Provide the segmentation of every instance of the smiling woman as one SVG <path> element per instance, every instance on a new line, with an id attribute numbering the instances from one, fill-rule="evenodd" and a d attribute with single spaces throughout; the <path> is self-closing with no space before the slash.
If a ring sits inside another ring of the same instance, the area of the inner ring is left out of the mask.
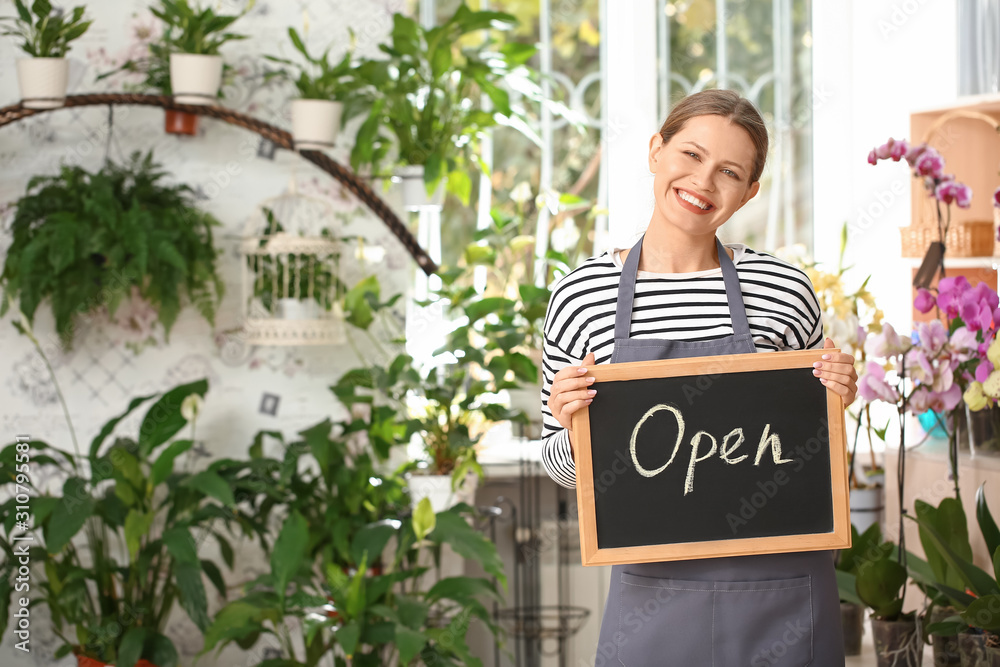
<path id="1" fill-rule="evenodd" d="M 589 260 L 555 284 L 544 324 L 543 363 L 543 461 L 552 479 L 565 486 L 576 486 L 571 415 L 591 402 L 601 389 L 586 367 L 596 364 L 833 347 L 831 339 L 824 341 L 818 301 L 806 274 L 785 262 L 739 244 L 722 245 L 715 232 L 758 193 L 769 141 L 764 123 L 755 106 L 732 91 L 708 89 L 679 101 L 658 133 L 649 140 L 648 167 L 652 174 L 655 205 L 646 232 L 630 250 L 614 250 Z M 799 552 L 614 566 L 597 652 L 611 663 L 626 665 L 661 664 L 664 650 L 669 650 L 670 664 L 763 664 L 775 644 L 788 650 L 781 664 L 844 665 L 838 594 L 831 552 Z M 857 378 L 851 356 L 830 349 L 813 371 L 818 381 L 849 404 L 854 399 Z M 757 461 L 770 448 L 775 463 L 785 463 L 775 434 L 765 430 L 757 450 Z M 635 628 L 622 621 L 634 607 L 643 608 L 646 603 L 657 604 L 658 613 Z M 812 639 L 789 649 L 781 640 L 788 623 L 803 626 Z M 695 436 L 684 492 L 691 492 L 695 464 L 709 454 L 698 455 L 701 440 Z M 708 637 L 698 629 L 714 626 L 718 604 L 726 637 Z M 722 440 L 726 453 L 731 453 L 739 436 L 731 433 Z M 666 403 L 682 398 L 665 395 L 656 399 Z M 670 592 L 665 601 L 655 596 L 666 587 Z M 595 480 L 605 470 L 594 469 Z"/>

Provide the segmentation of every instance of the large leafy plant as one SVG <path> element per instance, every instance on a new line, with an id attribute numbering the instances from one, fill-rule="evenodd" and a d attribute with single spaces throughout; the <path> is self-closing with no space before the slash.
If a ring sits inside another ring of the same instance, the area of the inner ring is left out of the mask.
<path id="1" fill-rule="evenodd" d="M 149 153 L 143 157 L 137 152 L 124 166 L 110 163 L 94 174 L 80 167 L 63 167 L 57 176 L 36 176 L 29 181 L 27 193 L 18 200 L 12 226 L 13 242 L 7 254 L 0 277 L 3 290 L 0 315 L 6 313 L 13 299 L 18 299 L 21 312 L 31 321 L 45 299 L 50 300 L 58 334 L 66 347 L 71 346 L 77 317 L 105 308 L 112 317 L 120 304 L 136 290 L 156 311 L 167 337 L 186 297 L 211 324 L 225 288 L 217 272 L 218 251 L 213 244 L 212 228 L 220 224 L 215 218 L 193 206 L 191 188 L 163 183 L 165 175 Z"/>
<path id="2" fill-rule="evenodd" d="M 463 2 L 448 20 L 433 28 L 425 28 L 404 14 L 394 14 L 391 44 L 379 46 L 388 58 L 362 61 L 356 75 L 370 87 L 371 107 L 367 118 L 359 130 L 350 161 L 355 170 L 367 166 L 377 173 L 381 171 L 395 145 L 394 165 L 423 165 L 426 190 L 432 193 L 443 180 L 449 190 L 467 204 L 471 193 L 470 170 L 474 166 L 478 132 L 503 122 L 538 140 L 525 122 L 523 111 L 513 107 L 505 85 L 519 85 L 525 91 L 537 96 L 537 87 L 532 84 L 525 64 L 536 52 L 535 46 L 498 40 L 493 32 L 477 47 L 462 47 L 471 41 L 472 34 L 490 30 L 508 30 L 516 25 L 516 18 L 506 13 L 470 10 Z M 490 100 L 491 108 L 481 104 L 483 94 Z"/>
<path id="3" fill-rule="evenodd" d="M 171 52 L 207 55 L 218 55 L 220 47 L 230 41 L 246 39 L 246 35 L 229 32 L 230 26 L 252 8 L 254 2 L 251 0 L 245 10 L 239 14 L 233 15 L 216 14 L 210 6 L 201 9 L 185 0 L 160 0 L 158 5 L 151 6 L 150 11 L 164 23 L 164 32 L 163 41 L 171 48 Z"/>
<path id="4" fill-rule="evenodd" d="M 47 606 L 55 633 L 63 642 L 55 657 L 73 653 L 125 667 L 133 667 L 141 657 L 161 667 L 178 665 L 177 650 L 163 631 L 172 610 L 178 603 L 201 631 L 209 626 L 205 579 L 225 598 L 226 589 L 219 565 L 198 555 L 199 545 L 210 537 L 217 541 L 226 565 L 233 567 L 233 548 L 229 539 L 235 529 L 249 535 L 259 532 L 256 519 L 240 512 L 235 499 L 252 491 L 253 465 L 220 459 L 199 473 L 177 464 L 193 444 L 194 418 L 208 384 L 203 380 L 177 387 L 163 394 L 149 407 L 135 436 L 113 436 L 117 425 L 157 395 L 135 398 L 123 413 L 108 421 L 93 439 L 85 456 L 38 441 L 13 443 L 0 451 L 0 483 L 8 491 L 31 492 L 27 517 L 14 494 L 0 508 L 0 544 L 5 558 L 0 565 L 0 627 L 7 627 L 15 571 L 19 562 L 14 547 L 31 543 L 30 560 L 41 571 L 32 577 L 30 596 L 32 606 Z M 64 478 L 59 493 L 31 483 L 48 475 Z M 177 438 L 188 422 L 191 418 L 191 438 Z M 28 524 L 29 543 L 15 539 L 24 536 L 22 521 Z"/>
<path id="5" fill-rule="evenodd" d="M 283 69 L 280 73 L 294 83 L 302 99 L 327 100 L 350 102 L 352 97 L 364 84 L 353 75 L 356 64 L 352 50 L 348 50 L 336 64 L 331 63 L 329 56 L 331 45 L 319 56 L 311 55 L 295 28 L 289 27 L 288 32 L 289 38 L 294 48 L 300 55 L 305 64 L 287 59 L 270 55 L 265 56 L 268 60 L 294 68 L 298 71 L 298 77 Z M 346 114 L 341 119 L 346 120 L 350 116 Z"/>
<path id="6" fill-rule="evenodd" d="M 59 11 L 54 11 L 49 0 L 35 0 L 30 6 L 23 0 L 14 0 L 17 17 L 3 17 L 0 21 L 8 25 L 0 34 L 21 38 L 21 50 L 35 58 L 49 57 L 62 58 L 68 52 L 70 43 L 83 35 L 93 22 L 82 19 L 86 8 L 82 6 L 75 7 L 68 15 Z"/>

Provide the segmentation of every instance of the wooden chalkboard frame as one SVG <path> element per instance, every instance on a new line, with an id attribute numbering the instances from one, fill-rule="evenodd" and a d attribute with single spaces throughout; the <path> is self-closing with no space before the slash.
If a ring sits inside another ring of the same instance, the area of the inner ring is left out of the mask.
<path id="1" fill-rule="evenodd" d="M 847 455 L 843 400 L 829 388 L 826 392 L 826 407 L 829 436 L 832 500 L 834 525 L 831 533 L 801 534 L 609 548 L 599 548 L 598 540 L 589 407 L 575 411 L 573 418 L 578 508 L 582 565 L 589 566 L 680 560 L 744 555 L 849 548 L 851 543 Z M 789 369 L 811 369 L 823 354 L 840 351 L 835 349 L 715 356 L 588 366 L 588 375 L 595 377 L 598 393 L 601 383 L 656 378 L 711 375 Z"/>

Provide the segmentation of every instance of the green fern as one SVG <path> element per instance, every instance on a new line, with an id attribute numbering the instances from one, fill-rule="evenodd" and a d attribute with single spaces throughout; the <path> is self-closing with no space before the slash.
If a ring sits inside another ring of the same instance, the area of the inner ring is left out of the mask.
<path id="1" fill-rule="evenodd" d="M 185 301 L 190 301 L 211 325 L 225 289 L 217 271 L 218 252 L 213 244 L 212 228 L 220 224 L 215 218 L 193 206 L 191 189 L 186 185 L 163 185 L 164 172 L 151 155 L 135 152 L 124 166 L 110 163 L 94 174 L 79 167 L 62 167 L 58 176 L 37 176 L 30 179 L 26 194 L 18 201 L 12 226 L 13 240 L 0 275 L 0 316 L 8 310 L 14 299 L 30 323 L 42 302 L 48 300 L 55 316 L 57 331 L 65 348 L 71 348 L 77 318 L 104 305 L 112 316 L 120 303 L 130 295 L 133 285 L 157 309 L 166 339 Z"/>

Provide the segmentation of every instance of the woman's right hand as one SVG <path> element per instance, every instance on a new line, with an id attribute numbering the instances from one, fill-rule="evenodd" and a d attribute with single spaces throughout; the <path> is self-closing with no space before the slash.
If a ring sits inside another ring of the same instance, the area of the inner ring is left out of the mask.
<path id="1" fill-rule="evenodd" d="M 548 405 L 550 411 L 555 419 L 569 432 L 571 445 L 573 445 L 572 434 L 572 419 L 573 413 L 591 403 L 597 391 L 591 387 L 596 378 L 586 375 L 587 367 L 595 364 L 595 355 L 591 352 L 586 355 L 580 366 L 566 366 L 555 375 L 551 384 Z"/>

